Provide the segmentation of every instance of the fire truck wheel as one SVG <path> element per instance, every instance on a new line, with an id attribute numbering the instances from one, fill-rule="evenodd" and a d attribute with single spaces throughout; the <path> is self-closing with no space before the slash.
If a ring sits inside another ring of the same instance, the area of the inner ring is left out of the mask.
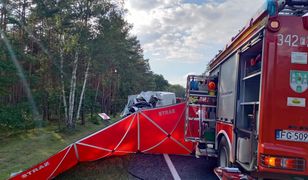
<path id="1" fill-rule="evenodd" d="M 231 167 L 231 164 L 229 160 L 230 151 L 225 137 L 222 137 L 222 138 L 219 144 L 218 155 L 218 166 L 221 167 Z"/>

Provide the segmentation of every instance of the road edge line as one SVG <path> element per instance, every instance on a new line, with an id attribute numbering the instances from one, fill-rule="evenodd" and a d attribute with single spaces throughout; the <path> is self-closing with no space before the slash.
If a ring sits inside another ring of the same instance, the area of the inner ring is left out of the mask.
<path id="1" fill-rule="evenodd" d="M 167 164 L 172 175 L 174 180 L 181 180 L 180 176 L 179 175 L 176 170 L 176 169 L 173 164 L 168 154 L 163 154 L 165 160 Z"/>

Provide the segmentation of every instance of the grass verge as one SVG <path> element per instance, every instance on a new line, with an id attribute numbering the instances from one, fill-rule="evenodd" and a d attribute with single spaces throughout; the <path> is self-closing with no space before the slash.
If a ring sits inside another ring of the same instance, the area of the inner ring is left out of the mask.
<path id="1" fill-rule="evenodd" d="M 35 129 L 25 132 L 20 133 L 13 135 L 0 137 L 0 179 L 7 179 L 12 172 L 16 172 L 25 170 L 42 161 L 46 159 L 50 156 L 61 150 L 70 144 L 106 126 L 111 123 L 105 122 L 98 125 L 90 122 L 83 126 L 77 126 L 74 131 L 58 131 L 56 125 L 49 125 L 44 128 Z"/>

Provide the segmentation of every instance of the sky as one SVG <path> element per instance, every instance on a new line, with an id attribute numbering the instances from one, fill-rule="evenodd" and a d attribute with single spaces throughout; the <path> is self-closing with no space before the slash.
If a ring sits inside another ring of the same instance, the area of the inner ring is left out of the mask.
<path id="1" fill-rule="evenodd" d="M 184 86 L 187 74 L 201 74 L 205 71 L 207 63 L 222 49 L 231 41 L 232 36 L 235 36 L 246 24 L 262 5 L 265 0 L 125 0 L 125 7 L 128 11 L 126 15 L 126 20 L 133 25 L 132 35 L 136 35 L 139 40 L 144 51 L 144 57 L 149 60 L 151 69 L 154 73 L 163 75 L 171 84 L 179 84 Z"/>

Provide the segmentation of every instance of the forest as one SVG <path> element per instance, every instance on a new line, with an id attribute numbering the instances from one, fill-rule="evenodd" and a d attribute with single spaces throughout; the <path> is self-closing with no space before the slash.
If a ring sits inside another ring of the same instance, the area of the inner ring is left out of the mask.
<path id="1" fill-rule="evenodd" d="M 109 0 L 1 0 L 0 7 L 0 130 L 26 130 L 44 126 L 50 122 L 57 122 L 66 128 L 73 129 L 78 124 L 85 124 L 86 120 L 95 118 L 95 113 L 104 112 L 115 117 L 122 110 L 127 100 L 127 95 L 136 94 L 142 91 L 155 90 L 176 92 L 177 96 L 184 96 L 184 88 L 179 85 L 172 85 L 162 76 L 151 71 L 149 64 L 149 59 L 144 58 L 143 50 L 139 41 L 131 32 L 133 26 L 125 20 L 124 2 L 116 2 Z"/>

